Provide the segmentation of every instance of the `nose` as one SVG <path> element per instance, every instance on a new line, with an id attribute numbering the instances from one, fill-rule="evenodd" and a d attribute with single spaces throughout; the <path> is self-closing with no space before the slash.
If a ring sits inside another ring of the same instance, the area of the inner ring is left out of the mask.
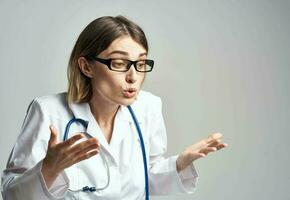
<path id="1" fill-rule="evenodd" d="M 136 82 L 137 80 L 137 72 L 133 66 L 131 66 L 131 67 L 126 73 L 126 81 L 131 84 Z"/>

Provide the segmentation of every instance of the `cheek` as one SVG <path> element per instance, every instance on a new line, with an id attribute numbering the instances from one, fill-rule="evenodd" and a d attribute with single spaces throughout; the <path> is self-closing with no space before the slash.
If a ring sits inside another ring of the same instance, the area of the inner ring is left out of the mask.
<path id="1" fill-rule="evenodd" d="M 138 80 L 139 87 L 141 88 L 144 82 L 146 77 L 145 74 L 144 74 L 140 75 L 140 76 Z"/>
<path id="2" fill-rule="evenodd" d="M 95 77 L 92 81 L 94 88 L 95 88 L 103 90 L 111 90 L 113 91 L 120 88 L 123 82 L 125 81 L 124 76 L 120 76 L 119 74 L 106 73 L 108 72 L 100 71 L 102 72 L 95 73 L 94 76 Z"/>
<path id="3" fill-rule="evenodd" d="M 93 87 L 97 89 L 97 90 L 101 90 L 104 92 L 115 92 L 121 90 L 129 85 L 130 85 L 126 80 L 126 74 L 118 73 L 112 73 L 109 71 L 97 70 L 94 74 L 95 79 L 94 77 L 92 80 Z M 145 74 L 138 74 L 137 80 L 133 85 L 139 89 L 141 88 L 145 79 Z"/>

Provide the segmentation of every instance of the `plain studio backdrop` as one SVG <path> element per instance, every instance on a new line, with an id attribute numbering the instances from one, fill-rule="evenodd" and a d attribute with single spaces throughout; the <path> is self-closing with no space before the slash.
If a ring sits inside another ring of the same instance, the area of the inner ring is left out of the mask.
<path id="1" fill-rule="evenodd" d="M 290 116 L 290 28 L 289 24 L 290 14 L 290 1 L 232 1 L 228 0 L 212 1 L 203 0 L 197 1 L 150 1 L 146 1 L 54 0 L 47 1 L 29 0 L 1 0 L 0 5 L 0 63 L 1 75 L 0 82 L 1 96 L 0 100 L 1 122 L 0 146 L 1 150 L 0 165 L 1 171 L 5 168 L 6 162 L 18 135 L 28 106 L 34 97 L 66 91 L 67 85 L 66 69 L 70 53 L 78 36 L 85 26 L 94 19 L 104 15 L 123 15 L 134 21 L 144 29 L 149 41 L 149 58 L 154 59 L 156 63 L 153 72 L 149 74 L 143 88 L 163 98 L 163 112 L 168 134 L 168 155 L 178 154 L 187 146 L 215 132 L 223 132 L 225 141 L 229 144 L 228 148 L 211 154 L 195 162 L 199 177 L 195 194 L 160 197 L 153 197 L 154 200 L 194 199 L 199 200 L 227 200 L 258 199 L 269 200 L 276 199 L 283 200 L 290 199 L 289 187 L 290 183 L 290 144 L 289 122 Z"/>

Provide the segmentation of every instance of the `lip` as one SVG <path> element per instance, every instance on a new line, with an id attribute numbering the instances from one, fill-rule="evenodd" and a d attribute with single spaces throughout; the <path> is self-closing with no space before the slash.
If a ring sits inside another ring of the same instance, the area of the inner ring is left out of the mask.
<path id="1" fill-rule="evenodd" d="M 131 98 L 135 96 L 137 92 L 137 89 L 135 88 L 129 88 L 123 91 L 123 95 L 128 98 Z"/>

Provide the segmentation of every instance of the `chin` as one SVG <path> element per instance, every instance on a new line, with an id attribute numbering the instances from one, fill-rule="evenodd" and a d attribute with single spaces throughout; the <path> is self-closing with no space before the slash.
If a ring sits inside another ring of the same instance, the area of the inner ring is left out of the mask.
<path id="1" fill-rule="evenodd" d="M 134 103 L 136 99 L 136 97 L 132 97 L 134 98 L 123 98 L 120 102 L 121 105 L 126 106 L 130 105 Z"/>

